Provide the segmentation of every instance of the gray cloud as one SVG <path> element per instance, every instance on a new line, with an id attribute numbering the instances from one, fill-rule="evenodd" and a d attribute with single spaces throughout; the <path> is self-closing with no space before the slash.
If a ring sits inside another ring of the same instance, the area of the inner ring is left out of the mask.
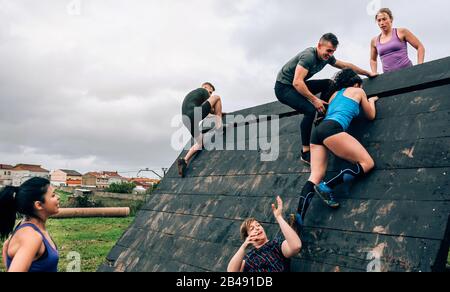
<path id="1" fill-rule="evenodd" d="M 215 83 L 224 101 L 224 110 L 228 112 L 274 100 L 273 87 L 276 74 L 283 64 L 300 50 L 315 45 L 322 32 L 334 31 L 340 38 L 342 43 L 336 56 L 368 68 L 369 39 L 379 33 L 372 16 L 366 13 L 368 1 L 357 0 L 337 1 L 253 0 L 237 1 L 215 0 L 125 1 L 79 0 L 81 7 L 79 16 L 66 8 L 75 0 L 0 0 L 0 163 L 41 163 L 48 168 L 72 168 L 82 171 L 109 169 L 114 170 L 133 170 L 149 166 L 170 166 L 178 152 L 170 147 L 171 136 L 177 129 L 171 127 L 171 121 L 180 111 L 182 99 L 188 92 L 207 80 Z M 406 27 L 416 33 L 427 46 L 427 60 L 447 57 L 450 45 L 449 40 L 444 37 L 449 26 L 447 12 L 450 5 L 446 1 L 434 0 L 427 1 L 381 0 L 382 6 L 392 7 L 396 17 L 396 25 Z M 329 77 L 336 71 L 328 68 L 316 77 Z"/>

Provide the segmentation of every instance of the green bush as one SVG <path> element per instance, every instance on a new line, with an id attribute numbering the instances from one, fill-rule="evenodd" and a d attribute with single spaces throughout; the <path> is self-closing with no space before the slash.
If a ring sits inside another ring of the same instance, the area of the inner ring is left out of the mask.
<path id="1" fill-rule="evenodd" d="M 82 195 L 74 195 L 70 197 L 68 203 L 65 205 L 70 208 L 96 208 L 103 207 L 103 204 L 100 203 L 95 200 L 89 195 L 84 194 Z"/>
<path id="2" fill-rule="evenodd" d="M 60 206 L 63 208 L 67 207 L 69 203 L 69 197 L 73 196 L 72 195 L 72 193 L 60 190 L 56 190 L 55 192 L 60 198 Z"/>
<path id="3" fill-rule="evenodd" d="M 136 184 L 134 183 L 123 182 L 121 183 L 114 183 L 109 186 L 106 190 L 107 192 L 123 194 L 131 194 L 136 187 Z"/>

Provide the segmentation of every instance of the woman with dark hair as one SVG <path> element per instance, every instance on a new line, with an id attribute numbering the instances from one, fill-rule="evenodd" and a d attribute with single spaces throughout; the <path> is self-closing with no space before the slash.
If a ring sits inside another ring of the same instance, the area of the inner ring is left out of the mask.
<path id="1" fill-rule="evenodd" d="M 406 28 L 394 28 L 393 25 L 394 16 L 391 10 L 387 8 L 381 8 L 376 15 L 376 21 L 381 31 L 380 35 L 372 39 L 371 44 L 371 60 L 370 60 L 372 72 L 377 73 L 378 68 L 377 59 L 379 54 L 382 62 L 384 73 L 396 71 L 405 68 L 414 66 L 408 56 L 408 43 L 416 49 L 418 53 L 418 64 L 424 63 L 425 55 L 425 47 L 415 35 Z"/>
<path id="2" fill-rule="evenodd" d="M 338 208 L 339 204 L 334 197 L 333 189 L 340 184 L 358 179 L 362 177 L 373 169 L 375 164 L 373 160 L 365 148 L 353 137 L 346 132 L 348 129 L 353 119 L 359 115 L 361 107 L 366 116 L 370 120 L 374 120 L 376 116 L 376 108 L 375 103 L 379 97 L 373 97 L 368 99 L 366 94 L 362 87 L 362 80 L 352 69 L 345 69 L 337 73 L 335 80 L 335 91 L 330 100 L 330 104 L 325 118 L 319 126 L 314 129 L 311 140 L 311 148 L 312 160 L 311 167 L 312 171 L 309 180 L 304 187 L 302 191 L 297 213 L 296 218 L 297 223 L 302 225 L 309 205 L 314 195 L 318 194 L 327 205 L 332 208 Z M 338 157 L 353 163 L 352 166 L 341 171 L 338 175 L 328 182 L 323 182 L 327 170 L 328 158 L 328 150 Z"/>
<path id="3" fill-rule="evenodd" d="M 57 272 L 57 268 L 59 259 L 59 254 L 56 246 L 46 229 L 46 222 L 49 217 L 59 212 L 59 196 L 55 195 L 53 187 L 50 184 L 49 180 L 42 178 L 32 178 L 19 187 L 6 186 L 0 193 L 0 238 L 3 240 L 10 237 L 4 244 L 2 253 L 5 266 L 9 272 Z M 17 217 L 17 213 L 23 216 L 23 221 L 14 229 Z"/>

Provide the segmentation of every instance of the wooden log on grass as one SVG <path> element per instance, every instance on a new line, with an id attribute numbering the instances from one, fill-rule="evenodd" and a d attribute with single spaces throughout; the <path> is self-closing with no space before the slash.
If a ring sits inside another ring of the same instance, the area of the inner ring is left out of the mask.
<path id="1" fill-rule="evenodd" d="M 51 217 L 56 219 L 67 218 L 82 218 L 105 217 L 128 217 L 130 214 L 130 208 L 126 207 L 124 208 L 61 208 L 58 214 Z"/>

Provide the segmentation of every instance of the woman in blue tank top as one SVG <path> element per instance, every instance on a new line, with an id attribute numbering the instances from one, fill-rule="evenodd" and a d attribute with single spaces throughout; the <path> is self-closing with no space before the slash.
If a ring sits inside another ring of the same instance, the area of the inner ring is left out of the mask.
<path id="1" fill-rule="evenodd" d="M 339 72 L 334 79 L 336 93 L 331 97 L 328 110 L 324 121 L 314 129 L 311 139 L 311 176 L 302 191 L 297 213 L 296 220 L 302 226 L 308 208 L 311 201 L 315 194 L 318 194 L 327 205 L 332 208 L 338 208 L 339 204 L 335 199 L 333 189 L 340 184 L 360 178 L 372 170 L 375 164 L 373 160 L 365 148 L 353 137 L 346 132 L 348 129 L 353 119 L 359 115 L 361 107 L 366 116 L 370 120 L 374 120 L 376 116 L 376 108 L 375 104 L 379 97 L 368 98 L 362 87 L 363 80 L 351 69 L 346 69 Z M 351 162 L 353 165 L 341 171 L 338 175 L 328 182 L 322 182 L 326 175 L 328 160 L 328 150 L 340 158 Z"/>
<path id="2" fill-rule="evenodd" d="M 49 217 L 59 212 L 59 198 L 55 193 L 48 180 L 43 178 L 32 178 L 19 187 L 6 186 L 0 193 L 0 236 L 2 240 L 9 238 L 4 244 L 2 253 L 4 264 L 9 272 L 57 272 L 59 258 L 59 254 L 55 244 L 46 230 L 46 222 Z M 14 229 L 17 213 L 24 215 L 24 220 Z"/>

